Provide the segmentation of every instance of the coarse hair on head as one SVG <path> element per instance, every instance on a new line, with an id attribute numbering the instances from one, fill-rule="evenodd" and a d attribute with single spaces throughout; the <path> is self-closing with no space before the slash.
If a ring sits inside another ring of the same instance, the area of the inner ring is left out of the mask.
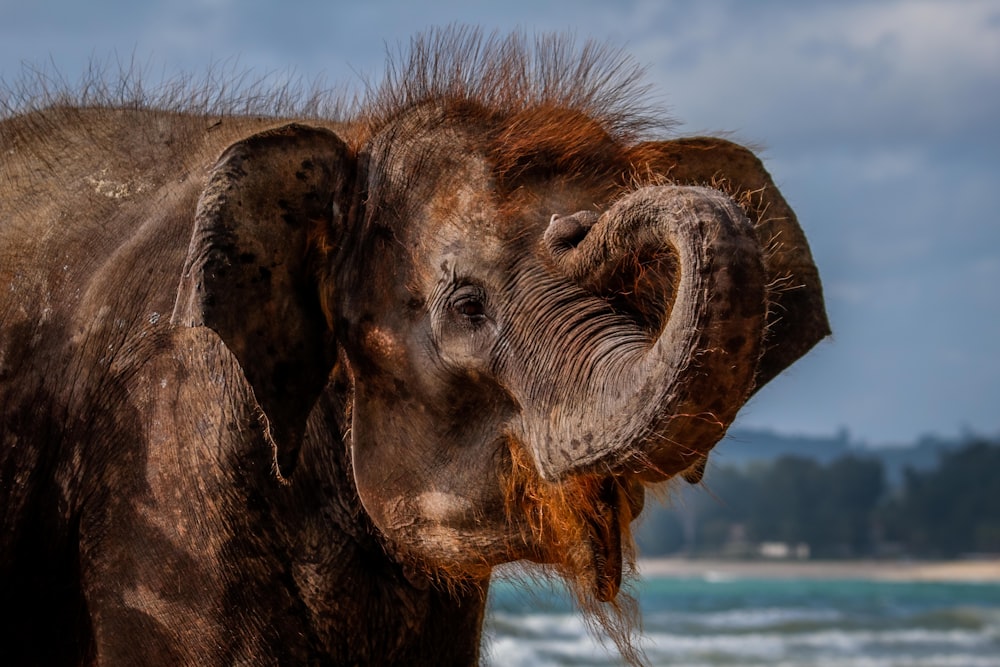
<path id="1" fill-rule="evenodd" d="M 380 83 L 367 86 L 358 118 L 374 131 L 411 109 L 428 104 L 442 105 L 456 109 L 476 109 L 485 118 L 506 119 L 538 109 L 560 109 L 589 117 L 618 142 L 630 143 L 673 125 L 659 109 L 648 101 L 649 86 L 643 83 L 644 69 L 619 49 L 588 39 L 579 47 L 573 35 L 545 33 L 530 38 L 523 31 L 486 33 L 475 27 L 456 25 L 428 30 L 412 38 L 407 45 L 388 52 L 385 73 Z"/>
<path id="2" fill-rule="evenodd" d="M 141 62 L 134 53 L 124 59 L 116 52 L 103 61 L 93 57 L 78 80 L 72 81 L 52 66 L 24 65 L 21 75 L 12 81 L 0 80 L 0 120 L 33 114 L 36 121 L 58 123 L 60 111 L 75 108 L 141 109 L 207 116 L 255 116 L 304 120 L 321 119 L 352 126 L 347 142 L 356 145 L 417 106 L 436 105 L 471 120 L 485 121 L 508 132 L 497 141 L 508 141 L 521 129 L 523 136 L 567 145 L 575 139 L 601 134 L 617 144 L 626 145 L 664 134 L 674 123 L 650 99 L 643 68 L 620 49 L 589 39 L 580 44 L 573 35 L 544 33 L 530 37 L 523 31 L 486 33 L 476 26 L 452 25 L 433 28 L 387 50 L 384 73 L 380 81 L 362 80 L 360 93 L 345 83 L 331 89 L 322 78 L 307 80 L 293 70 L 256 74 L 241 66 L 237 58 L 210 63 L 203 74 L 156 75 L 150 62 Z M 521 163 L 526 140 L 512 146 L 506 164 Z"/>

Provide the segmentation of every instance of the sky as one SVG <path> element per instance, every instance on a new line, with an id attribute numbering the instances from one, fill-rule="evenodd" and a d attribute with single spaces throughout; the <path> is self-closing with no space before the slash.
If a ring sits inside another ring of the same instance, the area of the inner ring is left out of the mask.
<path id="1" fill-rule="evenodd" d="M 205 72 L 214 62 L 235 70 L 356 90 L 379 78 L 386 53 L 427 28 L 461 22 L 491 31 L 567 32 L 622 48 L 645 68 L 653 99 L 680 123 L 677 134 L 721 134 L 756 147 L 808 235 L 823 280 L 834 336 L 759 392 L 738 417 L 737 428 L 768 428 L 784 434 L 832 435 L 846 432 L 857 444 L 904 444 L 920 438 L 1000 434 L 1000 67 L 1000 0 L 759 1 L 583 0 L 479 2 L 473 0 L 429 2 L 383 1 L 137 0 L 0 0 L 0 79 L 15 85 L 27 69 L 55 72 L 72 84 L 93 64 L 135 61 L 151 80 Z"/>

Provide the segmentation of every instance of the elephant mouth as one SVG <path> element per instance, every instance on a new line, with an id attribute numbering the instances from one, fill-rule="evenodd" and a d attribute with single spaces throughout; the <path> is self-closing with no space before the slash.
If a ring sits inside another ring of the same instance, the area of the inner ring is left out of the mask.
<path id="1" fill-rule="evenodd" d="M 614 602 L 622 585 L 623 573 L 633 565 L 634 551 L 629 525 L 643 509 L 644 487 L 637 476 L 591 474 L 568 478 L 558 482 L 544 480 L 537 474 L 528 457 L 520 448 L 512 447 L 514 473 L 508 482 L 507 509 L 509 519 L 522 525 L 521 537 L 532 546 L 530 559 L 550 566 L 561 576 L 584 608 L 593 608 L 595 602 Z"/>

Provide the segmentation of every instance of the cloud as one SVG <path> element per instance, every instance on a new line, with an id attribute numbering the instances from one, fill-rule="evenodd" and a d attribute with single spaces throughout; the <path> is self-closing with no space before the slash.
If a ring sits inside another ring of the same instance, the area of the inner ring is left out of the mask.
<path id="1" fill-rule="evenodd" d="M 668 2 L 635 42 L 642 59 L 652 61 L 654 77 L 663 82 L 680 117 L 698 127 L 744 131 L 749 128 L 772 146 L 781 145 L 784 150 L 811 150 L 819 143 L 839 146 L 875 141 L 885 144 L 967 137 L 972 132 L 996 134 L 996 120 L 1000 112 L 1000 5 L 988 1 L 944 2 L 902 0 L 882 3 L 769 3 L 763 12 L 757 3 L 703 3 L 683 14 Z"/>

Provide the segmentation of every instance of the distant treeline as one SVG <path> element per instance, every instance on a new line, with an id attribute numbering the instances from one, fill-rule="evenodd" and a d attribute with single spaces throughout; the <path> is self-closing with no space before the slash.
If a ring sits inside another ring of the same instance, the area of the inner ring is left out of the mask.
<path id="1" fill-rule="evenodd" d="M 978 438 L 961 445 L 938 447 L 936 465 L 902 465 L 890 483 L 885 460 L 871 451 L 846 448 L 836 457 L 781 454 L 771 460 L 751 459 L 740 465 L 729 463 L 711 466 L 701 486 L 677 490 L 663 507 L 650 501 L 637 533 L 641 556 L 678 555 L 676 554 L 741 557 L 779 556 L 820 558 L 901 557 L 953 558 L 976 553 L 1000 553 L 1000 439 Z"/>

